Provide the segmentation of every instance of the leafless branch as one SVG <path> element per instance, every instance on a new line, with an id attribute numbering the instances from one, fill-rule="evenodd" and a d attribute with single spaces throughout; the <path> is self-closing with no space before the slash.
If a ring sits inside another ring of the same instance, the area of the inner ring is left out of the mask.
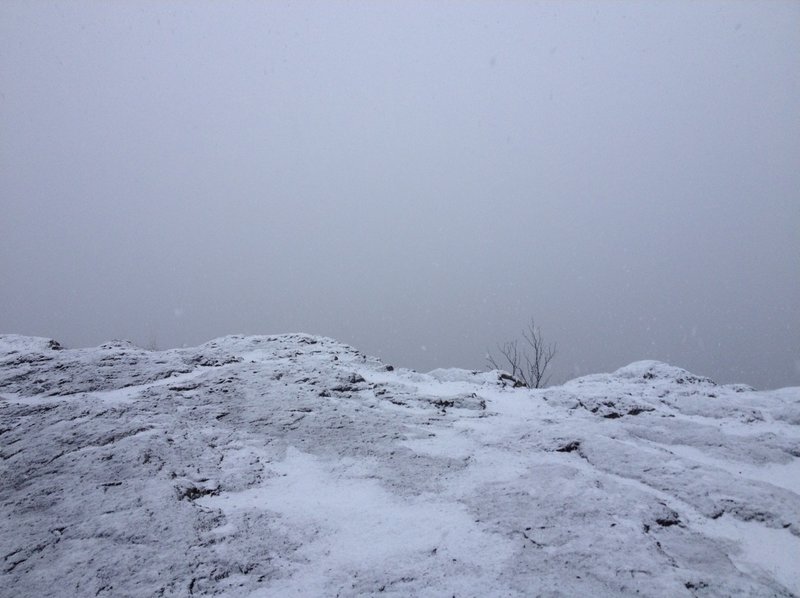
<path id="1" fill-rule="evenodd" d="M 487 363 L 494 369 L 505 369 L 514 377 L 530 388 L 540 388 L 548 384 L 550 377 L 547 371 L 556 353 L 556 345 L 546 343 L 539 329 L 532 318 L 526 328 L 521 332 L 525 345 L 521 350 L 517 340 L 510 341 L 496 346 L 502 359 L 496 359 L 490 352 L 487 356 Z"/>

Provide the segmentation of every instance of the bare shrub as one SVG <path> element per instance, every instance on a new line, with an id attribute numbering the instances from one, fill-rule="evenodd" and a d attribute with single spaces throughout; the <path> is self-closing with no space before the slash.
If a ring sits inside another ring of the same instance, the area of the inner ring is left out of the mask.
<path id="1" fill-rule="evenodd" d="M 499 356 L 497 359 L 491 352 L 487 353 L 487 362 L 493 369 L 506 370 L 515 378 L 530 388 L 542 388 L 548 384 L 550 376 L 547 372 L 552 360 L 556 354 L 556 343 L 547 344 L 540 330 L 532 317 L 527 326 L 522 332 L 522 344 L 516 339 L 497 345 Z"/>

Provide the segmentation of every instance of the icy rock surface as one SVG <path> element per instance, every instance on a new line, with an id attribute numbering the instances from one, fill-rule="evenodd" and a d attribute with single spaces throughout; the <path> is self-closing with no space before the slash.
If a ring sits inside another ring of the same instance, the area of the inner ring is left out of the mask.
<path id="1" fill-rule="evenodd" d="M 540 392 L 519 388 L 503 373 L 439 369 L 427 375 L 391 367 L 331 339 L 299 335 L 221 338 L 195 348 L 153 352 L 119 341 L 91 349 L 69 350 L 48 339 L 0 336 L 0 595 L 5 596 L 575 596 L 792 596 L 800 593 L 800 388 L 757 393 L 745 386 L 724 386 L 659 362 L 638 362 L 610 374 L 588 376 Z"/>

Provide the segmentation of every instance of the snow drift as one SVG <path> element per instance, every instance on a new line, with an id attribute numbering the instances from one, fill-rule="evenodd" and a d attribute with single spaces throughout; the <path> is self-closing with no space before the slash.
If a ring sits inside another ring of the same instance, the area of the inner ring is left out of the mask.
<path id="1" fill-rule="evenodd" d="M 1 596 L 356 596 L 717 595 L 790 596 L 800 592 L 800 388 L 758 393 L 743 385 L 725 386 L 659 362 L 638 362 L 610 374 L 587 376 L 544 391 L 516 388 L 502 373 L 437 370 L 428 374 L 393 368 L 331 339 L 300 335 L 220 338 L 195 348 L 156 352 L 118 341 L 90 349 L 67 350 L 47 339 L 0 335 L 0 557 Z"/>

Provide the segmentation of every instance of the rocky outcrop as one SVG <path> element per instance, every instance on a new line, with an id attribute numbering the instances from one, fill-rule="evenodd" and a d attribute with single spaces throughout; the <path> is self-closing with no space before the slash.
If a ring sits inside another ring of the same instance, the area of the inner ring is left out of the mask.
<path id="1" fill-rule="evenodd" d="M 742 595 L 789 596 L 800 592 L 795 556 L 800 550 L 800 388 L 758 393 L 745 386 L 724 386 L 659 362 L 638 362 L 612 373 L 589 376 L 544 391 L 519 388 L 503 373 L 444 369 L 425 374 L 388 366 L 332 339 L 302 335 L 220 338 L 195 348 L 151 352 L 120 341 L 89 349 L 68 349 L 48 339 L 0 335 L 0 596 L 189 596 L 193 595 L 318 596 Z"/>

